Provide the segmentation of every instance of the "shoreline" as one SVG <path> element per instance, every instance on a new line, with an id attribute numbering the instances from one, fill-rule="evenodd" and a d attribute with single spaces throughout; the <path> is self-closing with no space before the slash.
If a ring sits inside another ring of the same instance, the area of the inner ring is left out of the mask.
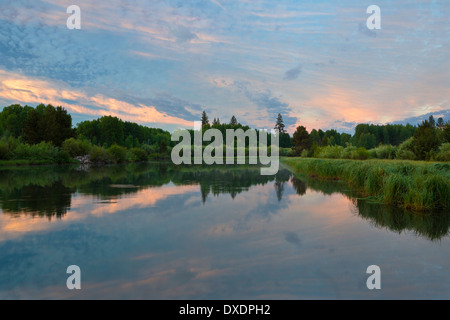
<path id="1" fill-rule="evenodd" d="M 304 174 L 316 179 L 343 181 L 358 192 L 382 204 L 394 205 L 418 212 L 427 212 L 431 210 L 445 210 L 449 208 L 450 182 L 450 167 L 448 163 L 393 160 L 350 160 L 306 158 L 283 158 L 279 161 L 295 174 Z"/>

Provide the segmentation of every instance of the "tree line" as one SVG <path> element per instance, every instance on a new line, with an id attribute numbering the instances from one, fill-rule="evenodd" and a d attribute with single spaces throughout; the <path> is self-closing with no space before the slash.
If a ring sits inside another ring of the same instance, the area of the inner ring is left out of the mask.
<path id="1" fill-rule="evenodd" d="M 431 115 L 428 120 L 424 120 L 416 126 L 410 124 L 404 125 L 398 124 L 394 125 L 390 124 L 383 125 L 363 124 L 356 125 L 354 136 L 344 133 L 340 133 L 333 129 L 325 131 L 314 129 L 309 133 L 304 126 L 298 126 L 292 137 L 292 150 L 287 151 L 284 155 L 325 158 L 340 158 L 363 159 L 372 158 L 418 160 L 429 160 L 450 161 L 450 122 L 445 122 L 442 117 L 436 121 Z"/>
<path id="2" fill-rule="evenodd" d="M 151 128 L 110 116 L 104 116 L 97 119 L 84 121 L 73 127 L 71 116 L 64 107 L 40 104 L 36 108 L 14 104 L 3 108 L 0 114 L 0 160 L 32 160 L 32 162 L 71 162 L 74 157 L 89 155 L 92 160 L 98 162 L 119 162 L 169 158 L 171 149 L 176 142 L 171 141 L 170 132 L 157 128 Z M 314 129 L 308 132 L 304 126 L 298 126 L 292 137 L 286 130 L 282 115 L 278 113 L 274 128 L 279 134 L 280 155 L 289 156 L 365 159 L 369 157 L 450 161 L 450 124 L 441 118 L 436 121 L 432 116 L 418 125 L 387 125 L 358 124 L 353 135 L 338 132 L 333 129 L 328 130 Z M 204 110 L 201 116 L 202 130 L 213 128 L 220 130 L 225 137 L 226 129 L 235 129 L 250 130 L 249 126 L 240 124 L 234 114 L 228 123 L 222 123 L 219 118 L 214 118 L 212 123 Z M 271 136 L 266 132 L 269 146 Z M 266 131 L 257 131 L 258 135 Z M 192 136 L 194 131 L 190 130 Z"/>
<path id="3" fill-rule="evenodd" d="M 73 128 L 71 115 L 61 106 L 55 107 L 51 105 L 40 104 L 36 108 L 15 104 L 5 107 L 0 113 L 0 160 L 11 160 L 19 163 L 23 160 L 33 163 L 63 163 L 72 162 L 75 157 L 89 155 L 91 160 L 95 162 L 112 162 L 143 161 L 154 158 L 154 159 L 168 158 L 171 145 L 170 132 L 157 128 L 151 128 L 110 116 L 104 116 L 95 120 L 83 121 Z"/>

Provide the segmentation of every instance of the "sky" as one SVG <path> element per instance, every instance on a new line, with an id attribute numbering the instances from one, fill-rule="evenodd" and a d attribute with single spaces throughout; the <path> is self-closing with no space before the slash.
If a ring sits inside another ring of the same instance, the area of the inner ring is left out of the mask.
<path id="1" fill-rule="evenodd" d="M 34 106 L 40 103 L 62 105 L 72 116 L 74 123 L 107 115 L 171 131 L 181 127 L 192 127 L 205 109 L 211 121 L 216 117 L 227 123 L 234 114 L 238 121 L 255 128 L 273 129 L 278 113 L 282 114 L 287 130 L 292 133 L 298 125 L 304 125 L 308 130 L 333 128 L 342 132 L 351 131 L 356 123 L 389 123 L 430 113 L 437 114 L 450 110 L 450 17 L 450 1 L 369 0 L 316 1 L 312 0 L 195 0 L 143 1 L 111 0 L 107 1 L 77 0 L 0 0 L 0 108 L 15 103 Z M 381 29 L 370 30 L 365 23 L 371 15 L 366 9 L 371 5 L 379 6 Z M 78 5 L 81 13 L 81 29 L 68 29 L 69 5 Z"/>

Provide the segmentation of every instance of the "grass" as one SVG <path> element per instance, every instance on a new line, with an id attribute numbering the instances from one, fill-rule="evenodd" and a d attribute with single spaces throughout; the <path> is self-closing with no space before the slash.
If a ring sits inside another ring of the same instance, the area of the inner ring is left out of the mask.
<path id="1" fill-rule="evenodd" d="M 343 180 L 365 196 L 372 197 L 375 201 L 399 206 L 417 211 L 426 211 L 436 209 L 449 209 L 450 199 L 450 163 L 445 163 L 398 160 L 347 160 L 300 158 L 283 158 L 282 161 L 295 172 L 305 174 L 323 179 Z"/>

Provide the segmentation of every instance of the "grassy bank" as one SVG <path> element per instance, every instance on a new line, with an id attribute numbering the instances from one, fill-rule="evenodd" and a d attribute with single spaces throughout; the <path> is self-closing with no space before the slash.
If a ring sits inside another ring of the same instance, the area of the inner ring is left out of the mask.
<path id="1" fill-rule="evenodd" d="M 300 173 L 324 179 L 339 180 L 345 181 L 364 195 L 382 203 L 395 205 L 418 211 L 423 211 L 435 209 L 448 209 L 450 200 L 450 165 L 446 163 L 390 160 L 368 160 L 364 161 L 358 160 L 317 159 L 307 158 L 287 158 L 283 157 L 281 161 L 296 173 Z"/>

